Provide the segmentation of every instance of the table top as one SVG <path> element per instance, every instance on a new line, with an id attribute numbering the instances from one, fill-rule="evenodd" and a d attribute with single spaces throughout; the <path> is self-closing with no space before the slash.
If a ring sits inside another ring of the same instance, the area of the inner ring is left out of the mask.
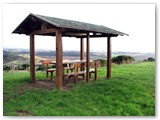
<path id="1" fill-rule="evenodd" d="M 67 64 L 80 63 L 85 63 L 87 61 L 85 60 L 63 60 L 62 64 Z M 56 64 L 56 61 L 52 61 L 49 63 L 53 64 Z M 93 60 L 90 60 L 90 62 L 93 62 Z"/>

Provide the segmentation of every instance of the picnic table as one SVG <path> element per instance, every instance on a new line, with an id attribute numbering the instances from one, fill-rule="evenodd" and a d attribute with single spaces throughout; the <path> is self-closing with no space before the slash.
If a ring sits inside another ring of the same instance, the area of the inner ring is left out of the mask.
<path id="1" fill-rule="evenodd" d="M 74 77 L 74 83 L 75 83 L 77 78 L 79 75 L 83 76 L 83 79 L 86 72 L 85 68 L 86 66 L 86 60 L 64 60 L 62 61 L 62 65 L 63 73 L 62 71 L 63 78 L 67 76 L 68 78 L 73 77 Z M 97 79 L 97 70 L 96 61 L 95 63 L 95 69 L 90 69 L 90 79 L 91 77 L 91 73 L 92 73 L 96 74 L 94 75 L 95 77 L 93 78 Z M 56 71 L 56 68 L 52 69 L 50 69 L 46 70 L 47 74 L 47 79 L 48 77 L 48 72 L 52 73 L 51 74 L 51 81 L 53 78 L 53 72 Z M 56 60 L 46 60 L 47 61 L 47 66 L 48 64 L 52 64 L 56 65 Z M 93 63 L 94 61 L 95 60 L 90 60 L 90 63 Z M 71 70 L 71 72 L 70 73 L 67 71 Z M 65 69 L 67 72 L 68 73 L 65 73 Z M 44 61 L 42 62 L 45 62 L 45 59 Z"/>

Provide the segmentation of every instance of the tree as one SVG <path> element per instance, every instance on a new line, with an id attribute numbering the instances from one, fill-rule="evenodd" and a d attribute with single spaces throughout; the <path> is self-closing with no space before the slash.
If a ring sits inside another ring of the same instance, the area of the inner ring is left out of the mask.
<path id="1" fill-rule="evenodd" d="M 27 64 L 22 64 L 23 71 L 24 70 L 25 70 L 31 65 Z"/>
<path id="2" fill-rule="evenodd" d="M 112 62 L 118 64 L 123 64 L 127 63 L 128 64 L 134 62 L 132 61 L 136 61 L 135 60 L 133 57 L 124 55 L 120 55 L 122 56 L 119 56 L 112 58 Z"/>

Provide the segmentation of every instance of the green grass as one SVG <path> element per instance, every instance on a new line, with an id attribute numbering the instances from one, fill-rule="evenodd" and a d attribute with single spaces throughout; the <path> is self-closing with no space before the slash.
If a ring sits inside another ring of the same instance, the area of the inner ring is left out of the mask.
<path id="1" fill-rule="evenodd" d="M 155 63 L 147 62 L 143 63 L 132 64 L 120 65 L 113 65 L 112 70 L 112 78 L 108 80 L 105 79 L 106 68 L 99 68 L 98 73 L 98 80 L 93 82 L 93 80 L 86 84 L 85 81 L 79 81 L 72 89 L 68 90 L 60 90 L 54 89 L 50 90 L 42 89 L 27 89 L 19 92 L 17 88 L 22 87 L 26 84 L 28 84 L 29 78 L 29 72 L 14 72 L 4 73 L 4 92 L 3 90 L 4 96 L 4 115 L 7 116 L 24 115 L 47 116 L 154 116 L 155 114 Z M 45 79 L 45 72 L 39 72 L 35 75 L 37 79 Z M 19 111 L 23 111 L 25 114 L 18 114 Z"/>

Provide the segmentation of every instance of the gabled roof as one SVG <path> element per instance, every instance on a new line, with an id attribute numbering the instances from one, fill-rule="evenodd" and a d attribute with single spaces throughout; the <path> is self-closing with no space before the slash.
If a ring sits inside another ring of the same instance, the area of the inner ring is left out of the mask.
<path id="1" fill-rule="evenodd" d="M 13 32 L 14 33 L 24 34 L 28 34 L 32 32 L 33 30 L 37 30 L 41 29 L 40 27 L 43 22 L 47 23 L 50 27 L 61 28 L 69 29 L 75 31 L 92 32 L 106 34 L 119 35 L 123 36 L 124 35 L 128 35 L 128 34 L 112 29 L 101 25 L 97 25 L 83 22 L 76 21 L 63 19 L 52 17 L 44 16 L 30 13 L 27 17 Z"/>

